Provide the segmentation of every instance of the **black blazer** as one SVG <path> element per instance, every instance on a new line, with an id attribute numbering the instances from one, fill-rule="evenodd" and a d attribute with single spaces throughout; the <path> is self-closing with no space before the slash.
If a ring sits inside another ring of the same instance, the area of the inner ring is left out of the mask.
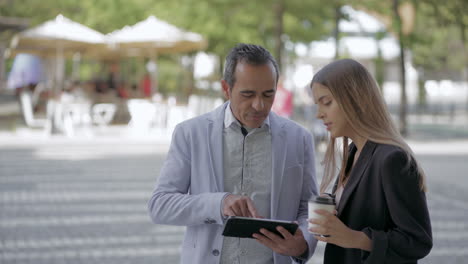
<path id="1" fill-rule="evenodd" d="M 339 219 L 351 229 L 364 232 L 372 241 L 372 252 L 355 249 L 347 249 L 331 244 L 326 245 L 324 260 L 324 264 L 385 263 L 415 263 L 429 253 L 432 247 L 432 232 L 425 194 L 419 187 L 419 180 L 413 162 L 408 163 L 406 153 L 401 149 L 395 146 L 380 144 L 367 141 L 351 173 L 342 195 L 337 211 Z M 351 144 L 349 158 L 347 162 L 347 170 L 351 167 L 356 150 L 355 146 Z"/>

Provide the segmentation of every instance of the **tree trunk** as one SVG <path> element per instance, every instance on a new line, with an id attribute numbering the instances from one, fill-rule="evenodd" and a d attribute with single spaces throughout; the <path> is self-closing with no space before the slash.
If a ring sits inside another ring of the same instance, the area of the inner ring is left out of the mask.
<path id="1" fill-rule="evenodd" d="M 339 39 L 340 33 L 339 24 L 341 17 L 341 6 L 338 2 L 335 7 L 335 28 L 334 32 L 335 48 L 335 54 L 334 58 L 336 61 L 339 57 Z"/>
<path id="2" fill-rule="evenodd" d="M 462 55 L 464 59 L 464 61 L 467 61 L 468 57 L 468 52 L 466 48 L 466 36 L 465 32 L 466 28 L 462 20 L 461 22 L 461 17 L 458 19 L 460 27 L 460 33 L 462 44 L 462 50 L 463 54 Z M 465 85 L 466 86 L 468 82 L 468 68 L 466 64 L 465 65 L 462 70 L 462 80 Z M 466 110 L 468 113 L 468 93 L 467 91 L 466 106 Z"/>
<path id="3" fill-rule="evenodd" d="M 194 69 L 195 55 L 191 54 L 193 55 L 188 55 L 190 63 L 188 63 L 186 70 L 186 76 L 187 80 L 186 96 L 188 102 L 188 99 L 193 93 L 195 87 L 194 78 Z"/>
<path id="4" fill-rule="evenodd" d="M 408 133 L 407 128 L 407 108 L 406 85 L 406 80 L 405 57 L 405 47 L 403 39 L 404 38 L 402 30 L 402 23 L 400 15 L 398 11 L 399 5 L 399 0 L 393 0 L 393 10 L 398 34 L 400 50 L 400 74 L 401 96 L 399 116 L 399 124 L 400 132 L 402 136 L 407 136 Z"/>
<path id="5" fill-rule="evenodd" d="M 427 108 L 427 94 L 425 88 L 425 83 L 426 79 L 425 77 L 424 70 L 422 69 L 418 69 L 418 110 L 419 114 L 422 114 L 426 112 Z"/>
<path id="6" fill-rule="evenodd" d="M 383 96 L 384 91 L 383 89 L 383 85 L 385 77 L 385 62 L 382 53 L 382 49 L 380 43 L 380 41 L 384 38 L 385 34 L 385 32 L 379 32 L 375 34 L 375 39 L 377 47 L 377 56 L 374 60 L 375 68 L 375 78 L 378 85 L 381 91 L 381 92 Z"/>
<path id="7" fill-rule="evenodd" d="M 284 0 L 276 0 L 276 2 L 274 8 L 275 16 L 274 14 L 276 24 L 275 25 L 275 34 L 274 38 L 275 42 L 275 54 L 274 54 L 276 58 L 278 66 L 281 70 L 282 66 L 282 62 L 283 40 L 282 42 L 283 27 L 284 5 Z"/>
<path id="8" fill-rule="evenodd" d="M 6 89 L 6 76 L 5 71 L 6 73 L 5 67 L 6 69 L 5 64 L 4 53 L 6 48 L 5 45 L 0 42 L 0 91 Z"/>

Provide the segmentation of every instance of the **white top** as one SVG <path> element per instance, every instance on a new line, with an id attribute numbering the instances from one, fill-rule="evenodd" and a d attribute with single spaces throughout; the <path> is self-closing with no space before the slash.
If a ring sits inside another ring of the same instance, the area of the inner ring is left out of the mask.
<path id="1" fill-rule="evenodd" d="M 272 166 L 272 154 L 271 135 L 269 127 L 269 119 L 266 119 L 260 128 L 251 129 L 244 139 L 241 130 L 241 124 L 236 120 L 231 111 L 230 104 L 226 107 L 223 138 L 224 184 L 224 191 L 234 194 L 250 196 L 259 214 L 266 218 L 270 218 L 271 198 Z M 265 264 L 269 264 L 273 263 L 273 254 L 272 250 L 264 246 L 253 239 L 245 238 L 224 237 L 220 263 L 225 264 L 247 264 L 252 263 Z"/>

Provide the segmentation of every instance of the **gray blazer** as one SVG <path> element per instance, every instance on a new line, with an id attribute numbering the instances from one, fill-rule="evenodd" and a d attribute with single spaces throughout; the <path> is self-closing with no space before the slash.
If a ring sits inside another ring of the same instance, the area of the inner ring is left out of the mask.
<path id="1" fill-rule="evenodd" d="M 226 103 L 213 111 L 195 118 L 180 123 L 174 130 L 172 141 L 166 160 L 161 170 L 157 185 L 148 204 L 149 212 L 154 223 L 161 224 L 187 226 L 181 252 L 181 263 L 219 263 L 223 239 L 222 233 L 223 227 L 223 219 L 221 213 L 221 203 L 225 194 L 223 184 L 223 126 Z M 271 218 L 285 220 L 297 220 L 309 246 L 309 258 L 313 254 L 317 242 L 307 230 L 308 199 L 317 193 L 315 174 L 314 149 L 312 137 L 305 129 L 293 122 L 278 116 L 273 113 L 269 113 L 270 127 L 272 134 L 273 162 L 271 200 Z M 275 263 L 291 263 L 293 259 L 279 254 L 274 253 Z"/>

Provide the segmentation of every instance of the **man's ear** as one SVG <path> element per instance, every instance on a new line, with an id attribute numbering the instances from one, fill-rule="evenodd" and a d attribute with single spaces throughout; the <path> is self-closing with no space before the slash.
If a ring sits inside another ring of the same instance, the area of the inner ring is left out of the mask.
<path id="1" fill-rule="evenodd" d="M 223 93 L 227 100 L 230 100 L 231 95 L 230 92 L 231 92 L 229 84 L 224 80 L 221 80 L 221 82 Z"/>

